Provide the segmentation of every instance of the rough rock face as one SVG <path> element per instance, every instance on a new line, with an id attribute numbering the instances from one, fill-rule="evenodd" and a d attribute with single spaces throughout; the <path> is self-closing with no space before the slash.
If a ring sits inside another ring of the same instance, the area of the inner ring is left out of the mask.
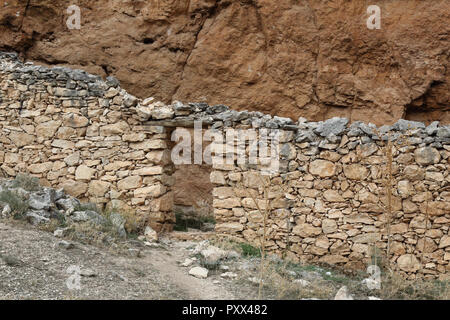
<path id="1" fill-rule="evenodd" d="M 35 0 L 31 1 L 12 0 L 4 3 L 0 15 L 0 50 L 17 50 L 27 59 L 53 65 L 62 65 L 81 68 L 93 73 L 116 76 L 130 93 L 143 97 L 152 96 L 167 103 L 175 99 L 183 101 L 206 101 L 210 104 L 223 103 L 237 109 L 257 110 L 295 119 L 302 116 L 315 121 L 338 116 L 380 124 L 390 124 L 401 118 L 424 121 L 439 120 L 443 123 L 450 123 L 449 103 L 450 99 L 449 36 L 450 3 L 446 0 L 426 1 L 416 0 L 394 1 L 376 1 L 381 9 L 381 30 L 369 30 L 366 26 L 368 3 L 357 0 L 312 1 L 282 0 L 278 1 L 264 0 L 219 1 L 215 0 L 118 0 L 78 1 L 81 11 L 81 30 L 69 30 L 66 25 L 68 1 Z"/>
<path id="2" fill-rule="evenodd" d="M 199 209 L 204 208 L 206 204 L 212 203 L 212 192 L 213 186 L 210 181 L 210 176 L 211 168 L 207 166 L 193 165 L 181 165 L 176 167 L 176 171 L 174 174 L 175 181 L 174 190 L 174 198 L 175 204 L 183 206 L 187 208 Z"/>
<path id="3" fill-rule="evenodd" d="M 3 195 L 0 205 L 0 218 L 6 218 L 17 212 L 11 207 L 10 203 L 17 205 L 17 202 L 22 202 L 23 210 L 20 214 L 32 224 L 36 225 L 49 222 L 51 218 L 57 218 L 65 215 L 71 221 L 79 222 L 92 221 L 99 223 L 103 218 L 96 212 L 88 210 L 82 211 L 76 211 L 76 208 L 80 207 L 80 201 L 65 194 L 63 190 L 57 190 L 50 188 L 40 187 L 30 190 L 24 190 L 22 185 L 17 185 L 15 180 L 8 180 L 0 179 L 0 191 Z M 3 192 L 9 192 L 7 195 Z"/>

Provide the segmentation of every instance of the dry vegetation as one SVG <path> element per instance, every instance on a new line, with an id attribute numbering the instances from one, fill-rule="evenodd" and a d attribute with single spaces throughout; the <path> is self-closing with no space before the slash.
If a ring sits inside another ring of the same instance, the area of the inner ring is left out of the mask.
<path id="1" fill-rule="evenodd" d="M 128 238 L 136 238 L 138 233 L 143 230 L 144 223 L 141 218 L 135 211 L 128 209 L 109 207 L 104 208 L 94 203 L 84 203 L 74 209 L 77 211 L 93 210 L 104 218 L 105 223 L 97 224 L 91 221 L 74 223 L 63 214 L 56 211 L 54 215 L 48 223 L 38 225 L 37 227 L 42 230 L 53 233 L 56 229 L 64 229 L 64 237 L 69 240 L 78 241 L 85 244 L 94 244 L 100 246 L 119 248 L 124 237 L 118 233 L 117 229 L 113 224 L 111 218 L 112 213 L 119 214 L 125 221 L 124 226 Z M 6 189 L 0 192 L 0 201 L 9 205 L 13 213 L 8 223 L 19 224 L 24 223 L 26 219 L 23 214 L 29 209 L 27 198 L 16 191 Z M 13 180 L 13 186 L 17 188 L 21 188 L 27 191 L 36 191 L 40 189 L 39 180 L 31 176 L 20 174 Z"/>

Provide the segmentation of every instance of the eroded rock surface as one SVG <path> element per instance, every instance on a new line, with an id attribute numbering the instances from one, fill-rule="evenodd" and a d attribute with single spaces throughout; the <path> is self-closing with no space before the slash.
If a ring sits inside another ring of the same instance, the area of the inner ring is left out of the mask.
<path id="1" fill-rule="evenodd" d="M 377 2 L 381 9 L 381 30 L 370 30 L 366 27 L 367 3 L 357 0 L 314 1 L 270 0 L 223 1 L 213 0 L 159 0 L 143 1 L 101 0 L 94 2 L 83 0 L 78 2 L 81 9 L 81 30 L 69 30 L 66 25 L 70 1 L 52 1 L 48 0 L 26 1 L 11 0 L 4 4 L 0 13 L 0 49 L 6 51 L 17 50 L 27 59 L 51 65 L 63 65 L 82 69 L 103 76 L 114 75 L 129 92 L 140 97 L 152 96 L 167 103 L 173 100 L 188 101 L 207 101 L 210 105 L 223 103 L 237 109 L 255 110 L 290 117 L 295 120 L 300 116 L 316 121 L 338 116 L 378 124 L 391 124 L 400 118 L 425 121 L 440 120 L 442 124 L 450 122 L 449 103 L 450 99 L 449 36 L 449 22 L 450 3 L 444 0 L 428 1 L 414 0 Z"/>

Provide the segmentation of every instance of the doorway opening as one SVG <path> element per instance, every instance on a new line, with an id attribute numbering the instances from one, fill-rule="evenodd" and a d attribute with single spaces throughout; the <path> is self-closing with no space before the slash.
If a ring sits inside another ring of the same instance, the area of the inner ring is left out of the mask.
<path id="1" fill-rule="evenodd" d="M 206 165 L 181 165 L 175 167 L 175 183 L 173 187 L 174 195 L 174 211 L 176 218 L 176 223 L 174 227 L 174 231 L 202 231 L 206 232 L 213 231 L 215 226 L 214 212 L 212 204 L 213 200 L 212 194 L 213 186 L 210 181 L 211 167 Z"/>
<path id="2" fill-rule="evenodd" d="M 194 153 L 192 152 L 191 164 L 174 165 L 174 184 L 172 187 L 174 203 L 173 210 L 176 220 L 174 227 L 174 231 L 191 232 L 210 232 L 214 231 L 215 225 L 215 221 L 213 205 L 213 185 L 210 180 L 210 175 L 212 170 L 212 166 L 207 164 L 194 164 Z M 194 128 L 185 128 L 190 132 L 191 140 L 191 150 L 195 149 L 194 144 L 199 142 L 194 140 Z M 202 150 L 206 149 L 210 142 L 202 141 Z M 203 129 L 202 138 L 205 130 Z"/>

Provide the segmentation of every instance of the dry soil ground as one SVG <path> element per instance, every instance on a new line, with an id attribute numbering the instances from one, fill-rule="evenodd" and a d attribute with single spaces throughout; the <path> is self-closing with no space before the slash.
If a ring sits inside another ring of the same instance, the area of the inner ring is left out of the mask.
<path id="1" fill-rule="evenodd" d="M 151 243 L 135 240 L 126 240 L 107 245 L 90 245 L 56 237 L 52 233 L 42 230 L 20 221 L 2 220 L 0 224 L 0 299 L 152 299 L 188 299 L 213 300 L 258 299 L 258 279 L 260 259 L 254 255 L 245 255 L 245 250 L 235 251 L 235 244 L 217 242 L 217 239 L 205 244 L 197 241 L 182 241 L 174 237 L 160 239 L 158 243 Z M 309 265 L 291 264 L 274 257 L 269 257 L 270 263 L 264 274 L 264 284 L 263 299 L 334 299 L 338 292 L 345 286 L 354 299 L 449 299 L 450 290 L 448 283 L 426 282 L 383 282 L 381 290 L 368 289 L 362 280 L 369 276 L 365 273 L 349 275 L 338 270 Z M 228 257 L 211 268 L 206 279 L 199 279 L 188 274 L 191 267 L 203 265 L 198 247 L 212 244 L 226 250 Z M 190 266 L 181 266 L 188 258 L 194 260 Z"/>
<path id="2" fill-rule="evenodd" d="M 222 286 L 214 284 L 212 279 L 198 279 L 188 275 L 186 268 L 181 267 L 177 262 L 189 254 L 184 247 L 190 243 L 168 241 L 155 248 L 139 246 L 137 241 L 129 244 L 135 254 L 139 251 L 139 257 L 126 254 L 119 254 L 114 250 L 73 242 L 74 247 L 68 249 L 60 245 L 61 240 L 48 233 L 29 226 L 0 223 L 0 298 L 5 299 L 232 299 L 237 298 Z M 69 290 L 66 282 L 75 274 L 67 272 L 70 266 L 80 267 L 81 273 L 80 290 Z"/>

